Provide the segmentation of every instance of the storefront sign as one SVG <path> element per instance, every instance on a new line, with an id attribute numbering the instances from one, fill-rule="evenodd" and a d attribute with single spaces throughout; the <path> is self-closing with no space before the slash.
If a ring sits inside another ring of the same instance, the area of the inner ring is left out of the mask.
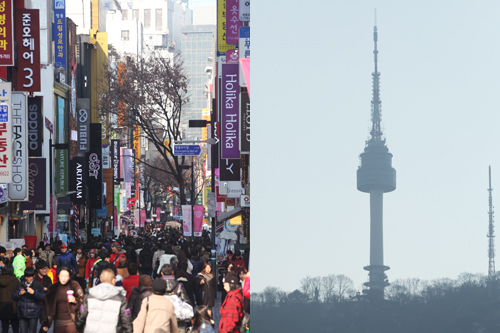
<path id="1" fill-rule="evenodd" d="M 87 182 L 89 194 L 89 200 L 90 208 L 98 209 L 102 208 L 103 195 L 102 194 L 102 155 L 101 132 L 101 123 L 90 123 L 90 149 L 86 156 L 86 162 L 87 170 L 86 174 L 88 178 Z"/>
<path id="2" fill-rule="evenodd" d="M 239 83 L 238 79 L 239 73 L 239 64 L 222 64 L 222 96 L 221 131 L 221 159 L 240 159 L 239 140 Z"/>
<path id="3" fill-rule="evenodd" d="M 250 154 L 250 101 L 249 96 L 247 92 L 241 92 L 240 95 L 240 148 L 241 154 Z"/>
<path id="4" fill-rule="evenodd" d="M 43 133 L 43 114 L 42 110 L 43 104 L 43 97 L 37 96 L 35 97 L 28 97 L 28 153 L 29 157 L 42 157 Z"/>
<path id="5" fill-rule="evenodd" d="M 218 52 L 218 56 L 225 55 L 226 51 L 235 47 L 227 44 L 226 37 L 226 0 L 217 0 L 217 10 L 218 14 L 217 21 L 218 26 L 217 27 L 218 36 L 217 41 L 218 45 L 217 50 Z"/>
<path id="6" fill-rule="evenodd" d="M 65 0 L 55 0 L 54 7 L 54 18 L 52 28 L 53 35 L 52 40 L 54 43 L 55 48 L 54 52 L 55 60 L 55 67 L 58 68 L 60 67 L 65 68 L 66 66 L 66 52 L 67 54 L 66 46 L 67 48 L 66 41 L 67 40 L 66 33 L 66 21 L 65 4 Z"/>
<path id="7" fill-rule="evenodd" d="M 56 193 L 60 194 L 68 192 L 68 177 L 67 173 L 68 157 L 68 149 L 55 149 L 56 161 L 56 175 L 55 179 L 56 183 Z"/>
<path id="8" fill-rule="evenodd" d="M 28 140 L 27 103 L 27 93 L 23 92 L 13 92 L 11 97 L 12 99 L 12 143 L 13 147 L 12 166 L 12 181 L 9 185 L 9 197 L 10 201 L 24 201 L 28 200 L 28 150 L 27 146 Z"/>
<path id="9" fill-rule="evenodd" d="M 111 165 L 110 156 L 110 146 L 108 145 L 102 145 L 102 163 L 103 169 L 110 169 Z"/>
<path id="10" fill-rule="evenodd" d="M 12 133 L 11 120 L 12 116 L 11 103 L 11 82 L 2 82 L 0 85 L 0 183 L 12 183 Z"/>
<path id="11" fill-rule="evenodd" d="M 70 163 L 71 187 L 70 191 L 76 191 L 71 197 L 72 202 L 75 204 L 85 204 L 86 200 L 86 194 L 87 190 L 86 177 L 87 173 L 85 168 L 86 166 L 86 161 L 85 157 L 73 157 Z"/>
<path id="12" fill-rule="evenodd" d="M 78 141 L 78 150 L 81 152 L 89 152 L 89 143 L 90 109 L 90 100 L 87 98 L 79 98 L 77 102 L 77 115 L 76 119 L 77 123 Z"/>
<path id="13" fill-rule="evenodd" d="M 46 210 L 46 158 L 29 158 L 28 175 L 28 192 L 29 194 L 28 201 L 20 203 L 23 210 Z"/>
<path id="14" fill-rule="evenodd" d="M 0 0 L 0 66 L 14 66 L 14 39 L 13 16 L 13 0 Z"/>
<path id="15" fill-rule="evenodd" d="M 16 10 L 16 21 L 15 37 L 18 47 L 18 61 L 17 84 L 16 90 L 21 91 L 36 92 L 41 91 L 41 84 L 40 47 L 40 34 L 39 13 L 39 9 L 29 9 L 21 8 Z"/>
<path id="16" fill-rule="evenodd" d="M 219 170 L 220 174 L 220 181 L 239 181 L 240 179 L 241 160 L 239 159 L 224 159 L 220 161 L 220 166 Z"/>
<path id="17" fill-rule="evenodd" d="M 116 186 L 120 184 L 119 177 L 120 179 L 120 140 L 111 140 L 111 165 L 114 170 L 113 171 L 113 182 Z"/>
<path id="18" fill-rule="evenodd" d="M 227 0 L 226 7 L 226 40 L 227 44 L 234 45 L 238 43 L 238 34 L 239 28 L 243 25 L 239 18 L 239 0 Z"/>
<path id="19" fill-rule="evenodd" d="M 239 30 L 239 59 L 245 58 L 249 58 L 250 56 L 250 27 L 241 27 Z M 240 65 L 240 75 L 239 79 L 241 88 L 242 87 L 247 87 L 247 86 L 244 75 L 243 74 L 243 67 L 244 66 Z"/>
<path id="20" fill-rule="evenodd" d="M 239 17 L 240 21 L 245 22 L 249 22 L 250 20 L 250 0 L 239 0 Z"/>

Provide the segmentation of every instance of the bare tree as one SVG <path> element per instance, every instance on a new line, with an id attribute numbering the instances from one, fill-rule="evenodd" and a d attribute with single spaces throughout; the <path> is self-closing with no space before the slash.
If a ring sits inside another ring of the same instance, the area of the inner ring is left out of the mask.
<path id="1" fill-rule="evenodd" d="M 183 156 L 175 156 L 173 152 L 174 142 L 182 140 L 181 126 L 181 117 L 184 105 L 190 101 L 187 95 L 187 87 L 188 79 L 184 73 L 180 54 L 170 57 L 160 51 L 150 50 L 148 54 L 139 59 L 130 55 L 124 55 L 126 71 L 122 72 L 112 68 L 108 71 L 109 93 L 101 98 L 100 102 L 102 108 L 108 110 L 129 127 L 138 126 L 148 141 L 153 144 L 162 160 L 162 166 L 158 167 L 144 160 L 138 161 L 160 171 L 164 174 L 163 180 L 171 179 L 179 189 L 179 196 L 182 204 L 186 203 L 186 190 L 189 189 L 187 180 L 190 175 L 182 166 L 187 164 L 189 159 Z"/>

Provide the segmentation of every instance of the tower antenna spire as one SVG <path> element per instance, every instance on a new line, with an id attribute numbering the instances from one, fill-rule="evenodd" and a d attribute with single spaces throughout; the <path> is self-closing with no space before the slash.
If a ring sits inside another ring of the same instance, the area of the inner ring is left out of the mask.
<path id="1" fill-rule="evenodd" d="M 373 87 L 373 95 L 371 103 L 371 112 L 372 128 L 370 133 L 373 140 L 381 140 L 382 136 L 381 125 L 381 111 L 380 88 L 380 74 L 378 71 L 378 51 L 377 47 L 378 35 L 376 19 L 376 8 L 375 11 L 375 22 L 373 35 L 374 45 L 374 72 L 372 73 Z"/>
<path id="2" fill-rule="evenodd" d="M 488 239 L 489 246 L 488 250 L 489 264 L 488 273 L 488 277 L 489 281 L 493 281 L 495 278 L 495 263 L 494 234 L 493 208 L 492 197 L 492 193 L 493 189 L 491 187 L 491 166 L 489 166 L 489 186 L 488 190 L 489 194 L 489 213 L 488 211 L 489 218 Z"/>

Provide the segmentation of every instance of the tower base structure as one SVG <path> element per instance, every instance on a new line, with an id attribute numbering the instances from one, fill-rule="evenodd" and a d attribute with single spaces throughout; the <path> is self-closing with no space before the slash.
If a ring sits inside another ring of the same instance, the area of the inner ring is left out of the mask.
<path id="1" fill-rule="evenodd" d="M 375 299 L 384 299 L 384 288 L 390 285 L 387 278 L 385 272 L 391 268 L 389 266 L 377 265 L 371 265 L 369 266 L 365 266 L 364 269 L 369 272 L 369 282 L 364 283 L 364 287 L 365 286 L 369 288 L 368 295 Z"/>

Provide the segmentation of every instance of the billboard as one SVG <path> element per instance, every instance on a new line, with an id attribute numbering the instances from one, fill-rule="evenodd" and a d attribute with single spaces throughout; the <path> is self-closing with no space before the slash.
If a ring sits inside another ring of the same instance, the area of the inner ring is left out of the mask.
<path id="1" fill-rule="evenodd" d="M 18 47 L 18 56 L 17 85 L 16 90 L 21 91 L 36 92 L 41 91 L 41 82 L 40 39 L 39 9 L 26 9 L 24 8 L 16 10 L 16 17 L 15 22 L 16 26 L 15 33 L 15 37 Z"/>
<path id="2" fill-rule="evenodd" d="M 225 55 L 226 51 L 230 49 L 234 49 L 234 45 L 229 45 L 226 41 L 226 0 L 217 0 L 217 10 L 218 14 L 217 21 L 217 41 L 218 45 L 217 47 L 218 55 Z"/>

